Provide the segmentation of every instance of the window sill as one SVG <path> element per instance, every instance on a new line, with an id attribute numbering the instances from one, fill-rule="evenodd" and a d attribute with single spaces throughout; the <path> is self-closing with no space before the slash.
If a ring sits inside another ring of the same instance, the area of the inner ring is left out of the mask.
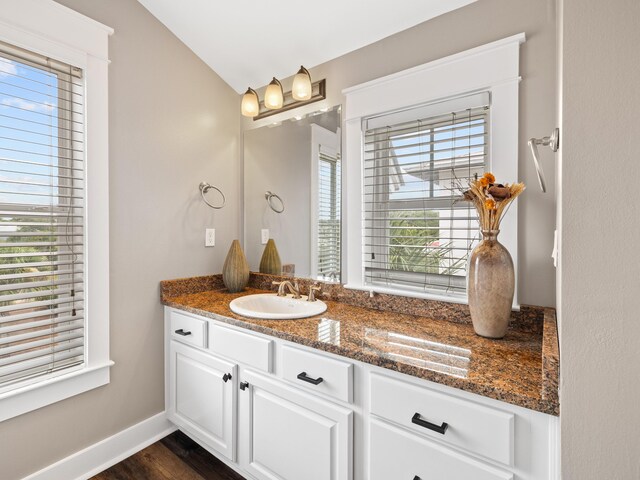
<path id="1" fill-rule="evenodd" d="M 7 392 L 0 395 L 0 422 L 4 421 L 96 388 L 108 384 L 110 380 L 110 367 L 115 363 L 110 361 L 105 364 L 86 368 L 52 378 L 24 387 Z"/>

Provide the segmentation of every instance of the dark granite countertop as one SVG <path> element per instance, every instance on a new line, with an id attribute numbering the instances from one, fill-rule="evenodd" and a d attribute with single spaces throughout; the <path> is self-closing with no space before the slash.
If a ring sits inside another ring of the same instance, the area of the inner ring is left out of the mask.
<path id="1" fill-rule="evenodd" d="M 265 320 L 248 318 L 232 313 L 228 302 L 239 296 L 264 292 L 274 277 L 252 273 L 251 285 L 242 293 L 230 294 L 224 288 L 218 275 L 161 282 L 162 301 L 165 305 L 265 334 L 484 396 L 552 415 L 559 415 L 558 382 L 559 364 L 557 329 L 554 310 L 550 308 L 525 307 L 513 316 L 507 336 L 500 340 L 490 340 L 475 335 L 464 306 L 382 295 L 373 306 L 364 292 L 345 292 L 341 286 L 327 284 L 323 298 L 329 309 L 321 315 L 305 319 L 287 320 Z M 440 311 L 447 308 L 446 316 Z"/>

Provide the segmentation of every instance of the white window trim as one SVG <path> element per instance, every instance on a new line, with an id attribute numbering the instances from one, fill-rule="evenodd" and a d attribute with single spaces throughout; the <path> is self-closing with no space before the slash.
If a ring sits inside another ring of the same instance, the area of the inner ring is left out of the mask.
<path id="1" fill-rule="evenodd" d="M 85 76 L 85 116 L 86 142 L 85 147 L 86 219 L 85 242 L 86 247 L 85 306 L 88 322 L 86 327 L 85 364 L 81 369 L 63 372 L 59 375 L 0 394 L 0 422 L 109 383 L 112 362 L 109 357 L 109 223 L 108 166 L 108 37 L 113 33 L 112 29 L 51 0 L 3 0 L 0 12 L 0 40 L 5 42 L 83 68 Z"/>
<path id="2" fill-rule="evenodd" d="M 489 91 L 491 95 L 489 168 L 500 179 L 514 183 L 518 178 L 518 135 L 519 47 L 525 40 L 525 33 L 516 35 L 343 90 L 345 97 L 345 160 L 343 167 L 345 189 L 344 208 L 343 234 L 346 239 L 346 247 L 343 253 L 343 274 L 346 288 L 462 303 L 467 303 L 466 299 L 437 293 L 415 292 L 399 289 L 365 285 L 363 261 L 363 228 L 362 189 L 363 167 L 362 123 L 364 118 L 481 91 Z M 500 240 L 512 255 L 517 278 L 517 202 L 515 202 L 501 223 Z M 517 279 L 513 306 L 518 308 Z"/>

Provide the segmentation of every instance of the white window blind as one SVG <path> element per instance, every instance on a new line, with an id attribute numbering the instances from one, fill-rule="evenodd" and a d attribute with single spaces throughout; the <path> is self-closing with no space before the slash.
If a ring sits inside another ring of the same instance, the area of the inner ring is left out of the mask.
<path id="1" fill-rule="evenodd" d="M 317 267 L 318 277 L 323 280 L 340 280 L 341 253 L 341 169 L 340 154 L 334 151 L 328 151 L 321 147 L 318 164 L 318 244 Z"/>
<path id="2" fill-rule="evenodd" d="M 84 91 L 82 70 L 0 42 L 0 393 L 55 373 L 83 365 L 85 356 L 84 285 Z"/>
<path id="3" fill-rule="evenodd" d="M 466 293 L 466 272 L 468 257 L 478 238 L 477 215 L 469 203 L 459 202 L 462 187 L 475 175 L 484 173 L 487 164 L 488 140 L 489 93 L 482 93 L 366 119 L 363 124 L 364 140 L 363 210 L 364 216 L 363 251 L 364 281 L 366 285 L 461 296 Z"/>

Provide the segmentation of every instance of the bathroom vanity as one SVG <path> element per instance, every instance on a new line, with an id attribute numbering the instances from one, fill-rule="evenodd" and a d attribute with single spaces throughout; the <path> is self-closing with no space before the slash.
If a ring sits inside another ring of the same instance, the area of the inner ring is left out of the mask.
<path id="1" fill-rule="evenodd" d="M 227 294 L 216 276 L 163 282 L 162 294 L 165 307 L 166 407 L 170 421 L 246 478 L 265 480 L 430 480 L 543 480 L 559 478 L 557 460 L 558 399 L 557 394 L 557 335 L 553 309 L 532 309 L 522 312 L 504 340 L 496 341 L 476 337 L 470 324 L 450 312 L 437 312 L 447 306 L 431 305 L 431 316 L 414 315 L 370 308 L 362 298 L 351 298 L 337 286 L 327 286 L 324 297 L 329 309 L 320 316 L 295 320 L 264 320 L 242 317 L 229 310 L 229 301 L 245 294 L 263 293 L 270 276 L 252 275 L 252 287 L 239 294 Z M 404 310 L 419 309 L 414 302 Z M 446 313 L 452 320 L 436 318 Z"/>

